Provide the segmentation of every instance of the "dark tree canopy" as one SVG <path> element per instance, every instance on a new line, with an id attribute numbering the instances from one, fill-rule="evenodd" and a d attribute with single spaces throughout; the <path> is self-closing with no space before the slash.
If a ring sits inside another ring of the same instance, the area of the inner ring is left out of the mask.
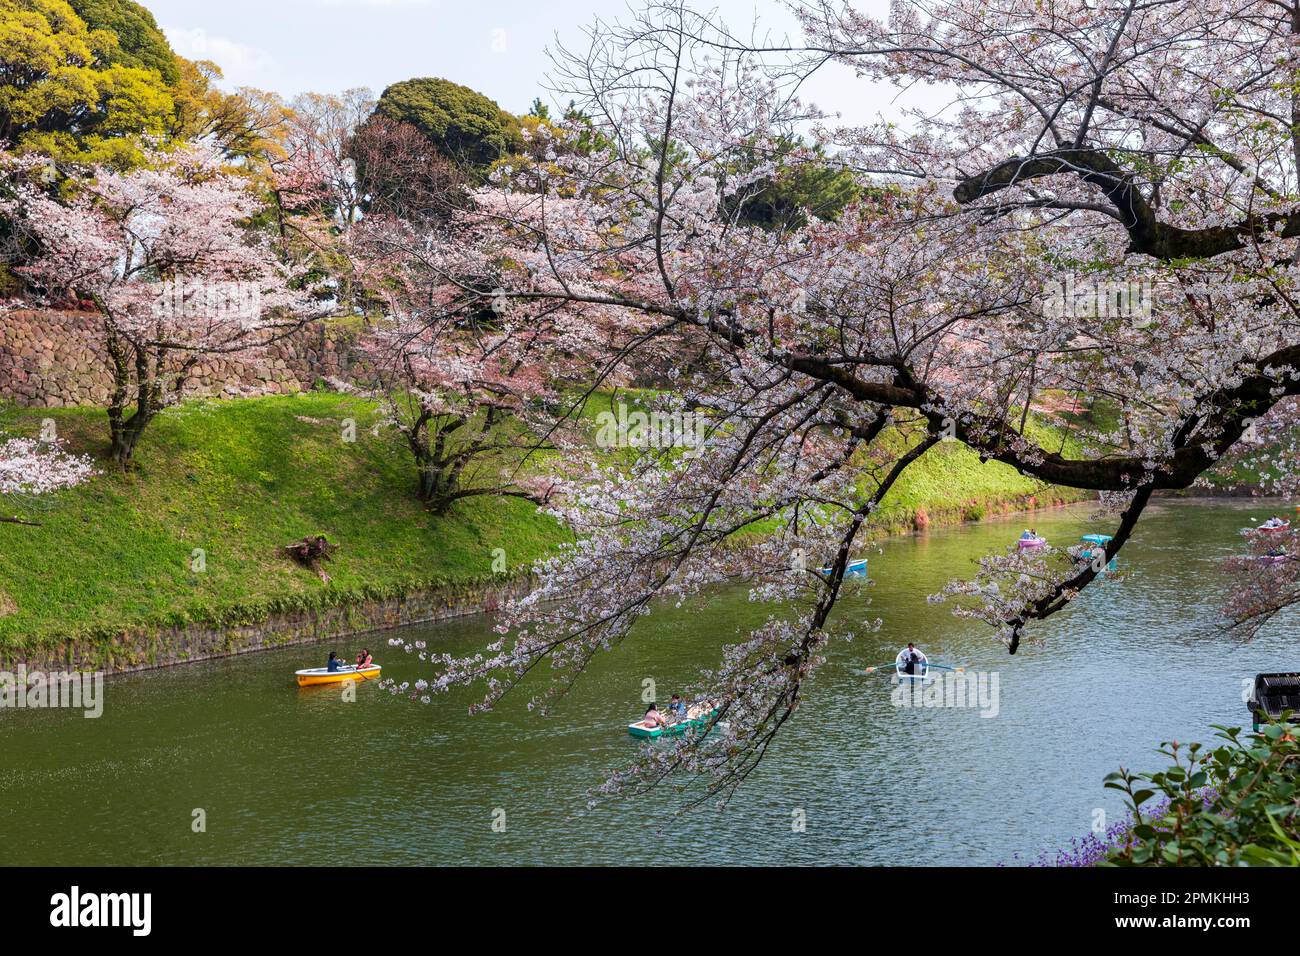
<path id="1" fill-rule="evenodd" d="M 520 144 L 518 120 L 481 93 L 442 78 L 416 78 L 392 84 L 382 93 L 375 111 L 396 121 L 410 123 L 427 136 L 440 152 L 454 161 L 463 169 L 480 174 L 493 162 L 517 150 Z"/>
<path id="2" fill-rule="evenodd" d="M 821 147 L 808 151 L 813 154 L 785 164 L 799 146 L 795 141 L 782 144 L 783 152 L 779 159 L 784 167 L 778 174 L 764 178 L 729 199 L 727 212 L 735 214 L 742 223 L 770 229 L 798 228 L 805 225 L 808 213 L 821 220 L 835 220 L 846 206 L 860 197 L 861 191 L 854 174 L 824 159 Z M 748 168 L 753 168 L 759 157 L 754 156 Z"/>
<path id="3" fill-rule="evenodd" d="M 437 150 L 431 140 L 410 123 L 399 122 L 376 113 L 358 128 L 347 144 L 347 154 L 355 161 L 359 188 L 363 196 L 366 212 L 392 216 L 424 226 L 443 220 L 463 201 L 464 174 Z"/>
<path id="4" fill-rule="evenodd" d="M 174 52 L 149 10 L 131 0 L 69 0 L 70 5 L 91 30 L 106 30 L 117 36 L 119 49 L 109 60 L 123 65 L 156 70 L 167 84 L 174 85 L 180 80 L 180 73 Z"/>

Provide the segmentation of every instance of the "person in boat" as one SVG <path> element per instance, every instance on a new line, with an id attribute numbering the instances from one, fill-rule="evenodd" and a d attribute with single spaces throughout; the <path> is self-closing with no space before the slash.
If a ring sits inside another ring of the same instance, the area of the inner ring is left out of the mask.
<path id="1" fill-rule="evenodd" d="M 1263 527 L 1268 528 L 1276 528 L 1281 527 L 1284 523 L 1280 517 L 1275 515 L 1263 523 Z"/>
<path id="2" fill-rule="evenodd" d="M 1025 529 L 1020 538 L 1022 540 L 1032 540 L 1035 536 L 1033 532 L 1029 529 Z"/>
<path id="3" fill-rule="evenodd" d="M 901 660 L 904 666 L 904 673 L 908 675 L 913 675 L 916 671 L 917 665 L 926 659 L 923 653 L 918 650 L 913 643 L 909 642 L 903 653 Z"/>
<path id="4" fill-rule="evenodd" d="M 667 725 L 667 721 L 657 708 L 657 704 L 652 702 L 643 717 L 642 724 L 646 729 L 653 729 L 657 727 L 663 727 Z"/>
<path id="5" fill-rule="evenodd" d="M 718 701 L 706 699 L 698 702 L 686 708 L 685 714 L 687 719 L 698 720 L 708 718 L 718 706 Z"/>
<path id="6" fill-rule="evenodd" d="M 687 707 L 679 694 L 673 694 L 668 707 L 669 715 L 679 719 L 686 716 L 687 712 Z"/>
<path id="7" fill-rule="evenodd" d="M 327 667 L 327 672 L 336 672 L 342 669 L 343 665 L 342 659 L 338 658 L 335 652 L 331 651 L 328 658 Z"/>
<path id="8" fill-rule="evenodd" d="M 356 667 L 359 669 L 370 666 L 373 660 L 371 653 L 367 649 L 363 648 L 356 660 Z"/>

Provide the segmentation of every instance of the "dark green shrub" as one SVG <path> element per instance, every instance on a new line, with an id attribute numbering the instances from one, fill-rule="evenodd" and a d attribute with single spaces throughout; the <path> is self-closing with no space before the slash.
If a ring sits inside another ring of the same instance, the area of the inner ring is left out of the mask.
<path id="1" fill-rule="evenodd" d="M 1110 852 L 1101 865 L 1190 866 L 1300 866 L 1300 746 L 1291 723 L 1276 723 L 1244 736 L 1241 729 L 1217 726 L 1219 746 L 1163 744 L 1160 751 L 1172 761 L 1165 771 L 1135 775 L 1124 769 L 1106 776 L 1105 786 L 1125 793 L 1135 820 L 1125 841 Z M 1154 811 L 1144 817 L 1140 808 L 1154 800 Z"/>
<path id="2" fill-rule="evenodd" d="M 518 120 L 481 93 L 444 79 L 427 77 L 407 80 L 392 84 L 383 92 L 376 107 L 376 112 L 400 123 L 409 123 L 426 136 L 442 155 L 448 157 L 464 170 L 480 174 L 494 161 L 518 150 L 521 144 Z"/>

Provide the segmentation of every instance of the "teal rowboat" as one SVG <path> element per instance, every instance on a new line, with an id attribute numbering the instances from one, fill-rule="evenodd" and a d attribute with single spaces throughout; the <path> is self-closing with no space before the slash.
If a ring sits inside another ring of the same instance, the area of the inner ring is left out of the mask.
<path id="1" fill-rule="evenodd" d="M 681 736 L 689 731 L 693 732 L 707 729 L 711 720 L 718 714 L 719 710 L 715 708 L 707 714 L 694 718 L 687 718 L 661 727 L 647 728 L 642 720 L 629 724 L 628 731 L 631 736 L 646 739 L 656 739 L 663 736 Z"/>
<path id="2" fill-rule="evenodd" d="M 1111 535 L 1093 533 L 1083 535 L 1080 540 L 1090 545 L 1100 546 L 1104 552 L 1104 546 L 1109 543 L 1112 539 Z M 1112 559 L 1107 563 L 1105 571 L 1113 571 L 1117 570 L 1117 557 Z M 1091 547 L 1083 552 L 1083 558 L 1091 560 L 1095 548 Z"/>

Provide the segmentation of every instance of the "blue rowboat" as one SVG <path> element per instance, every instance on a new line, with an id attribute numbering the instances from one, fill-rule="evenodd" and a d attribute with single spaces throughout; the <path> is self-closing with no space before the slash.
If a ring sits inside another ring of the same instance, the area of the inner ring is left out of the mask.
<path id="1" fill-rule="evenodd" d="M 845 577 L 866 577 L 868 563 L 867 559 L 856 559 L 848 562 L 845 571 Z M 820 569 L 820 573 L 828 577 L 833 573 L 834 569 L 830 566 L 825 566 Z"/>

